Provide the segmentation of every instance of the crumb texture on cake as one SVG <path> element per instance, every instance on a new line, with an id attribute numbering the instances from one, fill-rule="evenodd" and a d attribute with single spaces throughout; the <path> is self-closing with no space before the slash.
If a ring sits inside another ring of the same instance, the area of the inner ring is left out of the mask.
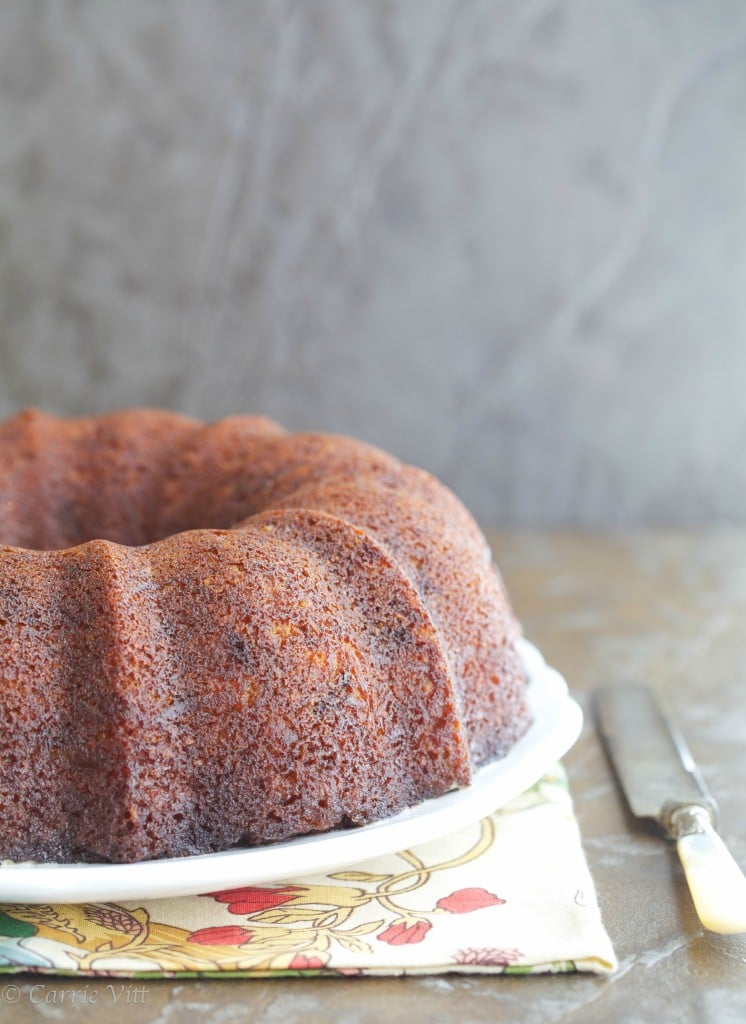
<path id="1" fill-rule="evenodd" d="M 288 433 L 264 416 L 234 416 L 209 424 L 162 410 L 139 409 L 70 420 L 28 409 L 0 424 L 0 780 L 5 806 L 0 825 L 0 859 L 122 862 L 209 852 L 373 821 L 470 782 L 474 767 L 505 754 L 528 725 L 524 672 L 515 644 L 519 630 L 486 541 L 464 504 L 432 476 L 362 442 L 342 436 Z"/>

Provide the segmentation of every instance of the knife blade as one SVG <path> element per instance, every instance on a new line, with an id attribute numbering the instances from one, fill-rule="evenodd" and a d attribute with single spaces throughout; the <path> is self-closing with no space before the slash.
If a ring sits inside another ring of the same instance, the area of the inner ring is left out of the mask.
<path id="1" fill-rule="evenodd" d="M 680 730 L 663 710 L 649 687 L 637 684 L 602 687 L 595 694 L 597 719 L 606 749 L 631 811 L 637 817 L 655 819 L 675 842 L 699 918 L 708 930 L 725 934 L 746 932 L 746 878 L 717 833 L 717 805 L 709 792 Z"/>

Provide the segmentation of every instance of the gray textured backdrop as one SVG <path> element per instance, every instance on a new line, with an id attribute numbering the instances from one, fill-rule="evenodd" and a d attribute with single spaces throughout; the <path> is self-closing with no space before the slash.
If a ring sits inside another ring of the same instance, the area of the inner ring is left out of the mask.
<path id="1" fill-rule="evenodd" d="M 70 413 L 139 404 L 163 405 L 208 418 L 240 410 L 265 411 L 293 428 L 338 431 L 361 436 L 431 470 L 453 485 L 486 524 L 622 524 L 746 519 L 746 5 L 740 0 L 312 0 L 252 2 L 4 2 L 0 8 L 0 415 L 30 404 Z"/>

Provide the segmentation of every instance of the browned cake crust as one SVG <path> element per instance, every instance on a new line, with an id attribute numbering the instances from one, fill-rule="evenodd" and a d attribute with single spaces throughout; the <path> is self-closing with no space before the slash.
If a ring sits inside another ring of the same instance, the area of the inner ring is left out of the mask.
<path id="1" fill-rule="evenodd" d="M 239 843 L 259 844 L 320 830 L 369 822 L 470 782 L 473 766 L 504 754 L 528 725 L 523 669 L 514 644 L 519 630 L 482 534 L 459 500 L 435 479 L 366 444 L 344 437 L 287 434 L 264 417 L 238 416 L 207 425 L 166 411 L 135 410 L 70 421 L 28 410 L 0 424 L 0 789 L 4 795 L 0 831 L 0 858 L 128 861 L 222 850 Z"/>

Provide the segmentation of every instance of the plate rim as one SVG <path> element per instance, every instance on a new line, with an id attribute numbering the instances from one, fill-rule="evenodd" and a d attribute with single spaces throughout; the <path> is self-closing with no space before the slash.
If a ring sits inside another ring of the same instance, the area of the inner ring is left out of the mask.
<path id="1" fill-rule="evenodd" d="M 522 793 L 573 746 L 582 730 L 583 714 L 561 674 L 546 663 L 539 649 L 521 636 L 517 645 L 528 675 L 527 696 L 533 722 L 504 758 L 478 769 L 470 786 L 430 799 L 390 817 L 359 827 L 301 836 L 275 844 L 191 856 L 118 864 L 7 862 L 0 863 L 0 902 L 65 903 L 125 901 L 178 897 L 248 885 L 261 885 L 297 877 L 319 874 L 432 841 L 479 820 Z"/>

